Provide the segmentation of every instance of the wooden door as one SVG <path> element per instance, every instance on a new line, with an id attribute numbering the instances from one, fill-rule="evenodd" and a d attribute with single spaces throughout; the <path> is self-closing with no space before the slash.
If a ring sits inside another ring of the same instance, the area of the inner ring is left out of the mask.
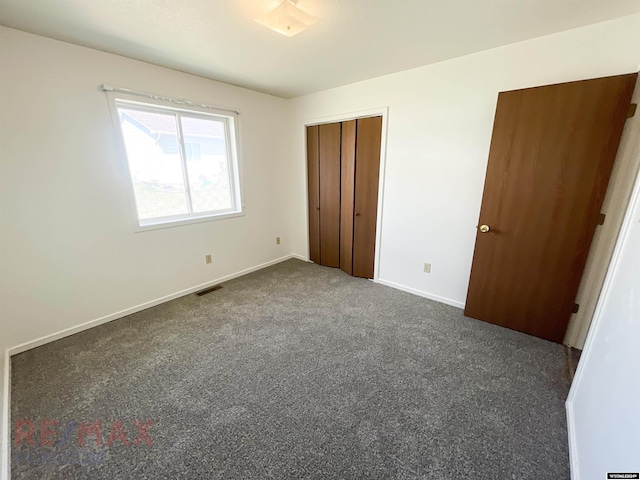
<path id="1" fill-rule="evenodd" d="M 331 267 L 340 267 L 340 206 L 341 184 L 341 123 L 336 123 L 319 125 L 319 203 L 320 209 L 319 214 L 320 236 L 320 264 Z"/>
<path id="2" fill-rule="evenodd" d="M 319 167 L 319 126 L 308 126 L 306 130 L 307 136 L 307 164 L 308 186 L 308 205 L 309 227 L 309 248 L 310 260 L 320 265 L 320 201 L 319 190 L 320 186 Z"/>
<path id="3" fill-rule="evenodd" d="M 478 229 L 465 311 L 465 315 L 558 342 L 563 340 L 600 212 L 637 75 L 632 74 L 500 93 L 496 112 L 479 223 L 490 228 L 485 234 Z"/>
<path id="4" fill-rule="evenodd" d="M 352 274 L 358 277 L 373 278 L 374 274 L 375 248 L 379 178 L 382 123 L 382 117 L 370 117 L 357 120 L 356 150 L 355 157 L 355 189 L 353 235 L 353 267 Z"/>
<path id="5" fill-rule="evenodd" d="M 341 163 L 341 216 L 340 239 L 340 268 L 347 273 L 353 275 L 353 248 L 354 226 L 355 186 L 355 175 L 356 135 L 356 120 L 342 122 Z"/>

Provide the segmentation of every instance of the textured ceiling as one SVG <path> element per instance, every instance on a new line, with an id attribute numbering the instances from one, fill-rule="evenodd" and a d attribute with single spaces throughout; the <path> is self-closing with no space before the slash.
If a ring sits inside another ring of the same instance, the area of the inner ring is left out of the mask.
<path id="1" fill-rule="evenodd" d="M 298 6 L 323 20 L 291 39 L 273 32 L 252 20 L 278 4 L 279 0 L 0 0 L 0 23 L 6 26 L 114 53 L 264 92 L 288 98 L 416 67 L 499 46 L 640 12 L 640 0 L 298 0 Z"/>

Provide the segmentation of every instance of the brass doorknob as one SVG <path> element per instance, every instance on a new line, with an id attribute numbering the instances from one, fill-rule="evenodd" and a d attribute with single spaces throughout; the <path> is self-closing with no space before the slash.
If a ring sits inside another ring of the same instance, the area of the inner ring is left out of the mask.
<path id="1" fill-rule="evenodd" d="M 488 225 L 484 224 L 480 226 L 479 229 L 481 233 L 486 233 L 490 231 L 490 227 Z"/>

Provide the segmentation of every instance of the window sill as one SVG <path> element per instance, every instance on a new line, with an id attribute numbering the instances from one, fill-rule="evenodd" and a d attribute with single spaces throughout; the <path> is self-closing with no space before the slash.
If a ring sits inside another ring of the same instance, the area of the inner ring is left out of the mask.
<path id="1" fill-rule="evenodd" d="M 163 229 L 177 227 L 181 226 L 227 219 L 232 218 L 241 217 L 245 215 L 244 211 L 235 212 L 222 214 L 188 218 L 179 220 L 159 221 L 155 223 L 151 221 L 142 225 L 136 224 L 135 228 L 135 232 L 138 233 L 153 230 Z"/>

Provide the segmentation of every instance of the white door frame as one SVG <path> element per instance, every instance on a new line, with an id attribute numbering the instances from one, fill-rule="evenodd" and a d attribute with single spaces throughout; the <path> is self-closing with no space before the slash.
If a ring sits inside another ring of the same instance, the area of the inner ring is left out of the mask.
<path id="1" fill-rule="evenodd" d="M 603 356 L 603 347 L 596 348 L 598 343 L 603 344 L 608 344 L 610 350 L 614 350 L 618 347 L 608 339 L 609 331 L 615 331 L 614 319 L 621 324 L 628 324 L 624 328 L 632 331 L 633 322 L 632 318 L 611 318 L 611 308 L 607 311 L 617 275 L 624 257 L 624 252 L 637 219 L 636 213 L 640 200 L 640 173 L 634 178 L 632 195 L 625 209 L 624 219 L 611 261 L 608 268 L 603 288 L 598 300 L 581 358 L 565 404 L 567 421 L 571 479 L 576 480 L 583 478 L 579 470 L 580 458 L 578 447 L 579 441 L 576 432 L 575 404 L 577 396 L 588 394 L 588 388 L 582 385 L 593 380 L 592 376 L 598 374 L 594 365 L 607 363 L 607 356 Z M 620 356 L 614 356 L 613 365 L 620 361 Z M 614 309 L 614 316 L 618 312 Z"/>

